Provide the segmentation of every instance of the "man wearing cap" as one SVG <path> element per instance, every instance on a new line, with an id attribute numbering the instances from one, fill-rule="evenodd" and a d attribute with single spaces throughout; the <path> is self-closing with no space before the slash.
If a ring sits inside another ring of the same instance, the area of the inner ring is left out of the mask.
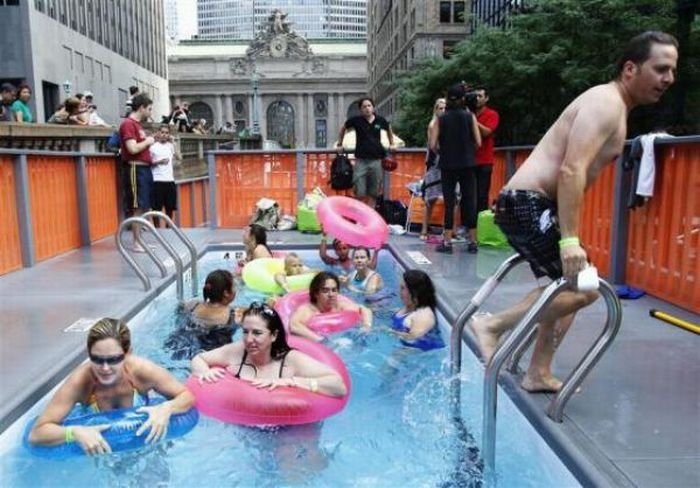
<path id="1" fill-rule="evenodd" d="M 448 210 L 454 208 L 456 197 L 456 186 L 459 182 L 461 192 L 460 213 L 462 224 L 468 229 L 470 241 L 467 249 L 471 254 L 477 251 L 475 240 L 476 214 L 475 151 L 481 144 L 481 137 L 475 116 L 465 106 L 464 100 L 465 94 L 463 84 L 459 83 L 449 88 L 447 95 L 447 105 L 445 113 L 439 117 L 434 131 L 431 132 L 429 143 L 431 149 L 439 154 L 444 207 L 444 233 L 443 242 L 436 248 L 437 252 L 452 254 L 453 212 Z"/>
<path id="2" fill-rule="evenodd" d="M 12 122 L 12 113 L 11 106 L 15 99 L 16 88 L 12 84 L 8 83 L 3 83 L 0 87 L 1 100 L 0 101 L 0 122 Z"/>

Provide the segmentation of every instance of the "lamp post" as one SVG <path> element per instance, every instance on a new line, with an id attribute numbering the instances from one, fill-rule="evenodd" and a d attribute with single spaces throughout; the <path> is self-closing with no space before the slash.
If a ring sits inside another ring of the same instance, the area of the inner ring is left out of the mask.
<path id="1" fill-rule="evenodd" d="M 66 97 L 70 96 L 71 92 L 72 84 L 69 80 L 65 80 L 62 85 L 64 92 Z"/>
<path id="2" fill-rule="evenodd" d="M 258 97 L 259 79 L 257 72 L 257 68 L 255 65 L 254 67 L 251 79 L 252 81 L 253 94 L 252 119 L 252 135 L 260 135 L 260 130 L 258 108 L 259 101 Z"/>

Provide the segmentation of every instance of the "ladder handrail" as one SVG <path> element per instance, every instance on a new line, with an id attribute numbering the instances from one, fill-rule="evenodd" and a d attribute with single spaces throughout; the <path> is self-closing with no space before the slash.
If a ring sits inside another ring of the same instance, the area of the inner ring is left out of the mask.
<path id="1" fill-rule="evenodd" d="M 492 293 L 496 287 L 509 272 L 516 266 L 526 259 L 519 254 L 515 254 L 506 259 L 498 268 L 495 273 L 486 280 L 472 298 L 469 303 L 457 318 L 451 330 L 451 336 L 450 340 L 451 344 L 450 352 L 451 368 L 451 375 L 456 378 L 461 371 L 462 357 L 462 339 L 464 328 L 472 316 L 484 302 Z"/>
<path id="2" fill-rule="evenodd" d="M 141 216 L 142 218 L 155 217 L 164 219 L 168 225 L 173 231 L 177 237 L 181 240 L 188 249 L 190 254 L 190 265 L 192 270 L 191 277 L 191 288 L 193 297 L 198 295 L 198 276 L 197 253 L 196 248 L 190 239 L 186 235 L 173 221 L 168 215 L 162 212 L 152 210 L 145 213 Z M 186 264 L 183 269 L 183 270 L 187 268 Z"/>
<path id="3" fill-rule="evenodd" d="M 538 317 L 546 306 L 564 289 L 570 285 L 563 277 L 549 284 L 498 349 L 495 352 L 490 361 L 486 366 L 483 391 L 484 398 L 483 405 L 482 454 L 485 472 L 491 477 L 495 472 L 495 446 L 498 374 L 506 360 L 520 343 L 527 338 L 532 329 L 536 326 Z"/>
<path id="4" fill-rule="evenodd" d="M 135 271 L 144 284 L 147 292 L 151 287 L 150 280 L 136 263 L 134 259 L 130 256 L 122 242 L 122 231 L 129 225 L 135 225 L 144 226 L 152 232 L 155 239 L 161 244 L 168 255 L 173 259 L 176 270 L 176 291 L 178 300 L 182 301 L 184 298 L 183 273 L 183 265 L 182 260 L 176 250 L 168 243 L 164 239 L 150 222 L 142 217 L 131 217 L 124 220 L 121 224 L 115 237 L 118 250 Z M 139 233 L 137 233 L 137 240 L 144 248 L 149 256 L 163 267 L 163 263 L 157 259 L 154 252 L 144 243 Z"/>

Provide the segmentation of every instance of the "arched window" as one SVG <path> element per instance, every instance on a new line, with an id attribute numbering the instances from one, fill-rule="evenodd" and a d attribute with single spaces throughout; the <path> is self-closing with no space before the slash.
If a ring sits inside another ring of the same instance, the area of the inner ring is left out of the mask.
<path id="1" fill-rule="evenodd" d="M 211 127 L 214 121 L 213 111 L 209 105 L 203 102 L 199 101 L 190 104 L 189 108 L 190 114 L 190 119 L 193 124 L 200 119 L 206 119 L 206 127 Z"/>
<path id="2" fill-rule="evenodd" d="M 293 148 L 295 145 L 295 135 L 294 130 L 295 120 L 295 116 L 293 107 L 285 101 L 276 101 L 269 105 L 267 112 L 267 138 L 278 142 L 284 148 Z"/>

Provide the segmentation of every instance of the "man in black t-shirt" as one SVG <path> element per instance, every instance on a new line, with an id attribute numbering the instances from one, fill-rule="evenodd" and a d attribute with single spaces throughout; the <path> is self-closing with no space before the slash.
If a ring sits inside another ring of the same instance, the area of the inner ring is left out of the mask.
<path id="1" fill-rule="evenodd" d="M 386 151 L 381 143 L 381 131 L 386 129 L 391 151 L 394 147 L 394 135 L 388 121 L 380 116 L 376 116 L 374 112 L 374 103 L 371 98 L 365 97 L 356 102 L 362 115 L 349 118 L 341 128 L 338 141 L 338 149 L 342 149 L 342 143 L 346 130 L 355 130 L 356 135 L 355 162 L 353 175 L 354 191 L 354 196 L 374 209 L 383 181 L 383 170 L 380 162 L 386 156 Z"/>

